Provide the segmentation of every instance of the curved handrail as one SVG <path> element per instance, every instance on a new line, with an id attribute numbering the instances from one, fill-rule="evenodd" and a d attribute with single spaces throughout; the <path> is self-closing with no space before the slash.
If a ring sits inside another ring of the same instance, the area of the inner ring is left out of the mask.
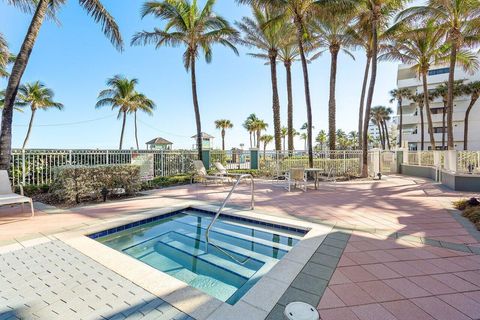
<path id="1" fill-rule="evenodd" d="M 242 174 L 238 176 L 237 180 L 232 187 L 232 188 L 227 196 L 218 210 L 216 214 L 207 228 L 205 236 L 206 236 L 206 249 L 208 252 L 209 238 L 209 234 L 210 230 L 220 215 L 224 208 L 226 204 L 232 195 L 234 191 L 241 181 L 241 180 L 245 178 L 249 178 L 251 181 L 251 206 L 250 210 L 254 210 L 254 180 L 252 175 L 250 174 Z M 217 246 L 213 244 L 211 245 L 213 245 L 236 261 L 242 264 L 246 262 L 246 261 L 242 263 L 223 250 Z"/>

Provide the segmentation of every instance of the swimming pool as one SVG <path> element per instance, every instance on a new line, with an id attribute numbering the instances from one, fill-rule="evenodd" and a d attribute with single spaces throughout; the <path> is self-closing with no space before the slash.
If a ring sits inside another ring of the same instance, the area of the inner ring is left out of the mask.
<path id="1" fill-rule="evenodd" d="M 208 246 L 205 239 L 205 232 L 213 217 L 212 212 L 195 209 L 187 209 L 143 220 L 93 234 L 90 237 L 116 250 L 135 258 L 196 288 L 220 300 L 233 305 L 294 246 L 305 236 L 305 230 L 256 221 L 249 219 L 222 215 L 215 223 L 210 232 Z"/>

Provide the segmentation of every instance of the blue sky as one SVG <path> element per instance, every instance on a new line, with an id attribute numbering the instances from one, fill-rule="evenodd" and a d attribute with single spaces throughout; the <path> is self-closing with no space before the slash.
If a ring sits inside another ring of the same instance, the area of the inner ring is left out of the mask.
<path id="1" fill-rule="evenodd" d="M 116 19 L 127 45 L 123 53 L 117 52 L 101 32 L 100 28 L 79 6 L 77 1 L 71 0 L 63 7 L 59 15 L 61 26 L 46 20 L 41 30 L 22 82 L 40 80 L 55 91 L 57 100 L 65 105 L 64 111 L 38 112 L 29 144 L 31 148 L 117 148 L 122 123 L 116 117 L 116 113 L 108 108 L 100 110 L 94 108 L 98 92 L 104 88 L 106 79 L 116 74 L 139 78 L 139 90 L 155 101 L 157 106 L 154 116 L 139 115 L 139 139 L 141 144 L 155 137 L 160 136 L 172 141 L 175 148 L 190 148 L 194 141 L 190 138 L 195 132 L 194 114 L 191 99 L 190 77 L 183 67 L 182 58 L 183 48 L 130 47 L 128 43 L 134 33 L 143 29 L 151 30 L 153 26 L 161 26 L 163 22 L 150 18 L 141 19 L 139 12 L 143 1 L 103 0 L 104 4 Z M 238 147 L 241 142 L 248 146 L 248 135 L 241 125 L 249 113 L 255 113 L 270 124 L 269 133 L 273 133 L 269 68 L 261 61 L 244 55 L 251 50 L 240 48 L 240 57 L 222 47 L 214 47 L 213 63 L 207 64 L 200 60 L 197 68 L 198 88 L 203 130 L 217 137 L 215 146 L 220 147 L 220 135 L 214 124 L 215 119 L 226 118 L 234 122 L 234 128 L 227 133 L 226 147 Z M 337 84 L 337 127 L 349 131 L 357 128 L 358 106 L 365 61 L 363 51 L 356 51 L 356 62 L 345 55 L 340 55 Z M 315 131 L 327 128 L 327 112 L 330 57 L 327 53 L 309 66 Z M 0 1 L 0 30 L 6 37 L 13 52 L 19 49 L 31 17 Z M 389 105 L 388 91 L 395 88 L 397 63 L 380 63 L 374 104 Z M 301 67 L 298 62 L 293 69 L 294 99 L 294 123 L 297 130 L 306 120 L 306 115 Z M 239 6 L 232 0 L 222 0 L 217 3 L 215 11 L 232 22 L 251 12 L 247 7 Z M 30 114 L 27 110 L 14 115 L 13 146 L 20 147 L 24 137 Z M 283 65 L 278 65 L 282 124 L 286 126 L 286 104 L 285 73 Z M 133 118 L 128 118 L 124 145 L 129 148 L 134 146 Z M 296 143 L 297 150 L 302 147 L 303 143 L 299 139 Z M 5 80 L 0 80 L 0 88 L 6 85 Z"/>

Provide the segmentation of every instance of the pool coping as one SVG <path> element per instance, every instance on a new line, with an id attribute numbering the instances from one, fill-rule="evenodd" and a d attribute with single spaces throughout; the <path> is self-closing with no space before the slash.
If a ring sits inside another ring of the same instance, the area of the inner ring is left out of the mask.
<path id="1" fill-rule="evenodd" d="M 159 209 L 150 210 L 128 216 L 114 217 L 105 220 L 101 223 L 75 230 L 62 232 L 52 236 L 58 239 L 157 296 L 178 309 L 198 320 L 219 320 L 238 319 L 247 317 L 252 320 L 266 318 L 326 237 L 330 232 L 332 227 L 317 224 L 293 218 L 286 218 L 260 213 L 254 210 L 244 210 L 236 208 L 225 208 L 222 214 L 251 219 L 284 226 L 308 230 L 300 241 L 234 305 L 223 302 L 193 287 L 142 262 L 104 245 L 95 240 L 88 237 L 90 234 L 124 225 L 132 222 L 189 208 L 210 211 L 216 211 L 220 207 L 196 200 Z"/>

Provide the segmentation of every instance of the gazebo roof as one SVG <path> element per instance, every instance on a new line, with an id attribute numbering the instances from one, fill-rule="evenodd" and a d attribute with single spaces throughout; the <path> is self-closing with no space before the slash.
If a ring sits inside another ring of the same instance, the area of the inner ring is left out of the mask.
<path id="1" fill-rule="evenodd" d="M 148 145 L 169 145 L 173 144 L 173 143 L 163 138 L 159 137 L 157 137 L 145 143 Z"/>
<path id="2" fill-rule="evenodd" d="M 212 139 L 215 137 L 210 135 L 207 133 L 203 132 L 201 133 L 202 137 L 202 138 L 211 139 Z M 195 139 L 197 138 L 197 135 L 195 135 L 190 138 Z"/>

